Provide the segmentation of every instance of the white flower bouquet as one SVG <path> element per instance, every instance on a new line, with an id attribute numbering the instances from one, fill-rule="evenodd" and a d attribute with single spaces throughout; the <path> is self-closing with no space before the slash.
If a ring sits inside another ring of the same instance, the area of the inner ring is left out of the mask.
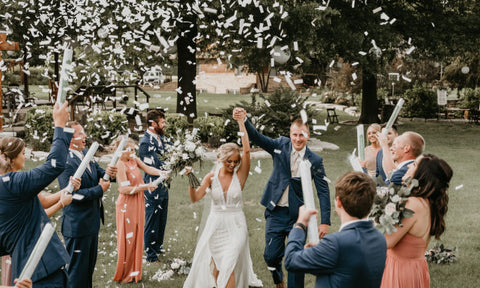
<path id="1" fill-rule="evenodd" d="M 369 216 L 370 219 L 374 220 L 376 224 L 376 228 L 384 234 L 390 234 L 396 231 L 395 225 L 402 227 L 401 219 L 412 217 L 415 212 L 405 207 L 405 206 L 412 189 L 418 185 L 418 181 L 414 179 L 412 180 L 408 180 L 407 186 L 401 185 L 396 185 L 392 183 L 387 187 L 385 186 L 377 186 L 377 193 L 375 197 L 373 206 Z"/>
<path id="2" fill-rule="evenodd" d="M 192 131 L 188 130 L 184 131 L 178 131 L 172 145 L 167 147 L 167 152 L 164 158 L 164 169 L 171 170 L 174 175 L 178 174 L 183 175 L 185 171 L 185 168 L 191 167 L 194 163 L 202 160 L 205 154 L 205 150 L 198 134 L 198 129 L 193 129 Z M 192 172 L 187 174 L 190 186 L 195 188 L 201 185 L 199 181 Z"/>

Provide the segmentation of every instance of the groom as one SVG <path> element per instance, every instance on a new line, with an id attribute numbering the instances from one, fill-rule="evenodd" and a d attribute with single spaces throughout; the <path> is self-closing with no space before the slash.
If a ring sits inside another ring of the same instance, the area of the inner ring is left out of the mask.
<path id="1" fill-rule="evenodd" d="M 285 250 L 285 240 L 297 219 L 299 208 L 303 203 L 303 198 L 299 168 L 299 164 L 302 159 L 309 160 L 312 165 L 310 169 L 320 203 L 321 213 L 321 224 L 318 229 L 320 238 L 328 233 L 330 222 L 330 198 L 328 185 L 326 181 L 322 158 L 310 150 L 306 145 L 310 135 L 308 125 L 300 119 L 295 120 L 290 126 L 290 138 L 282 137 L 272 139 L 259 133 L 246 117 L 247 112 L 242 108 L 234 108 L 233 119 L 245 121 L 246 130 L 251 141 L 262 148 L 273 157 L 273 170 L 269 180 L 265 187 L 261 202 L 266 208 L 265 213 L 266 225 L 265 237 L 266 243 L 264 258 L 271 273 L 276 287 L 285 287 L 282 268 L 282 260 Z M 304 287 L 304 274 L 288 272 L 288 287 Z"/>

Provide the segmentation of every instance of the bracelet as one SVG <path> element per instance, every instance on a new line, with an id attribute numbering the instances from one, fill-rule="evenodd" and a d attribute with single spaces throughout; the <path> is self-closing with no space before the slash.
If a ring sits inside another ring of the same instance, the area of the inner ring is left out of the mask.
<path id="1" fill-rule="evenodd" d="M 304 231 L 306 231 L 307 228 L 306 227 L 304 224 L 298 222 L 296 223 L 295 223 L 293 227 L 295 228 L 299 228 L 303 230 Z"/>

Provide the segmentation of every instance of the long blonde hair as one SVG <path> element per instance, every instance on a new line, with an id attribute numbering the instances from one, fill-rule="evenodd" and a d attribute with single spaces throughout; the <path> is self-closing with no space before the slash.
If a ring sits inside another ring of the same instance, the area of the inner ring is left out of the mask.
<path id="1" fill-rule="evenodd" d="M 241 155 L 241 147 L 234 143 L 226 143 L 220 146 L 218 151 L 217 158 L 219 162 L 223 162 L 225 161 L 232 155 L 236 152 L 240 155 Z"/>

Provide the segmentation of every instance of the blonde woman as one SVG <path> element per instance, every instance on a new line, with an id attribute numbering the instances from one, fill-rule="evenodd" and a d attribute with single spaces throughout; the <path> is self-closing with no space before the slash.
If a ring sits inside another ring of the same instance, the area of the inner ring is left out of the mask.
<path id="1" fill-rule="evenodd" d="M 208 288 L 213 287 L 259 287 L 263 285 L 254 273 L 250 256 L 246 219 L 242 209 L 242 192 L 248 176 L 250 167 L 250 146 L 244 123 L 242 120 L 238 121 L 242 135 L 242 149 L 233 143 L 226 143 L 220 147 L 215 171 L 210 173 L 205 176 L 199 188 L 189 187 L 189 194 L 192 202 L 196 202 L 203 198 L 209 190 L 212 203 L 209 215 L 204 229 L 198 241 L 194 256 L 191 270 L 185 282 L 184 287 Z"/>
<path id="2" fill-rule="evenodd" d="M 367 130 L 367 138 L 370 144 L 364 148 L 365 154 L 365 161 L 361 161 L 362 167 L 366 169 L 368 174 L 375 177 L 376 171 L 376 157 L 378 152 L 381 148 L 379 140 L 377 138 L 377 133 L 381 133 L 381 125 L 374 123 L 369 126 Z"/>
<path id="3" fill-rule="evenodd" d="M 153 183 L 144 183 L 140 169 L 151 175 L 160 175 L 162 171 L 147 165 L 135 156 L 135 143 L 132 139 L 128 139 L 125 149 L 116 165 L 117 171 L 116 175 L 119 195 L 116 204 L 116 212 L 117 242 L 118 256 L 116 272 L 113 280 L 124 283 L 141 281 L 142 275 L 142 265 L 143 245 L 144 233 L 143 235 L 145 206 L 144 197 L 144 190 L 157 188 Z M 117 138 L 115 151 L 121 141 L 122 140 Z"/>

